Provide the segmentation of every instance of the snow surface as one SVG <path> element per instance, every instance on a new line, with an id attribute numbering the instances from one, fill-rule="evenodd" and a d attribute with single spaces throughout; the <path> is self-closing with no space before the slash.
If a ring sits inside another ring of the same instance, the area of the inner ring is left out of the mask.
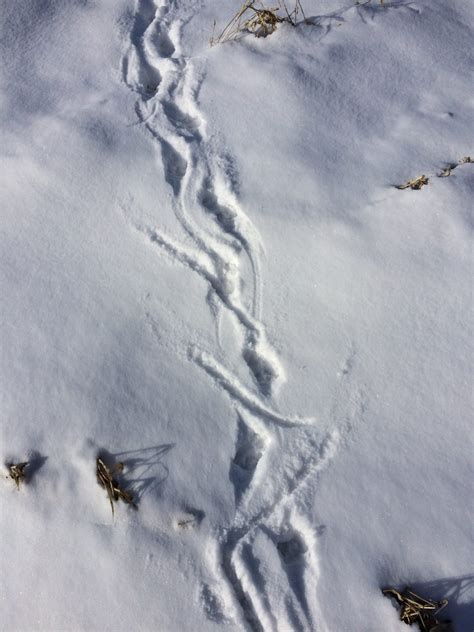
<path id="1" fill-rule="evenodd" d="M 474 103 L 472 88 L 474 6 L 471 0 L 395 0 L 356 6 L 352 0 L 307 0 L 303 4 L 314 24 L 283 25 L 268 38 L 249 37 L 209 48 L 213 20 L 223 27 L 241 0 L 24 0 L 0 3 L 1 231 L 1 456 L 3 463 L 30 459 L 30 481 L 18 491 L 8 478 L 1 483 L 0 539 L 1 629 L 7 631 L 56 630 L 173 631 L 238 630 L 344 632 L 394 632 L 407 629 L 380 587 L 412 585 L 427 597 L 451 599 L 447 611 L 459 632 L 474 629 L 472 370 L 472 164 L 459 165 L 448 178 L 436 177 L 443 167 L 473 153 Z M 137 496 L 138 510 L 118 503 L 113 520 L 105 491 L 96 484 L 95 459 L 100 449 L 126 464 L 123 476 Z M 431 179 L 419 192 L 393 187 L 423 173 Z"/>

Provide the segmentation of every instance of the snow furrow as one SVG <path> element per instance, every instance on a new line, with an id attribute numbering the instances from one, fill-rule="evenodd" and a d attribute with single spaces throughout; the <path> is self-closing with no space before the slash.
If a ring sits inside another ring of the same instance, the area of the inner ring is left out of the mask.
<path id="1" fill-rule="evenodd" d="M 261 279 L 259 254 L 262 250 L 260 238 L 249 218 L 240 207 L 225 176 L 219 168 L 205 139 L 205 123 L 196 101 L 200 80 L 192 62 L 181 54 L 178 36 L 182 21 L 175 18 L 174 3 L 151 3 L 147 0 L 140 0 L 137 5 L 136 23 L 129 49 L 122 64 L 125 83 L 140 95 L 136 110 L 141 122 L 160 146 L 166 180 L 172 189 L 176 216 L 182 227 L 200 251 L 205 252 L 212 263 L 213 273 L 205 275 L 225 309 L 235 315 L 244 333 L 244 344 L 241 350 L 242 357 L 258 389 L 260 398 L 268 398 L 285 379 L 285 374 L 278 358 L 268 341 L 265 326 L 260 319 L 261 303 Z M 250 266 L 253 290 L 250 299 L 245 296 L 245 268 L 243 257 L 247 259 Z M 200 275 L 203 271 L 184 257 L 177 257 Z M 156 238 L 155 242 L 164 247 L 164 240 Z M 172 256 L 179 250 L 166 248 Z"/>
<path id="2" fill-rule="evenodd" d="M 129 50 L 123 63 L 124 79 L 131 89 L 139 95 L 136 110 L 139 121 L 159 145 L 165 178 L 171 189 L 173 209 L 178 222 L 193 244 L 188 247 L 165 235 L 156 227 L 136 227 L 151 243 L 208 283 L 207 302 L 212 311 L 216 309 L 215 296 L 222 308 L 230 314 L 243 337 L 241 356 L 253 379 L 254 389 L 249 388 L 210 353 L 193 346 L 189 348 L 188 357 L 209 376 L 230 397 L 243 427 L 245 410 L 270 432 L 303 430 L 314 426 L 316 419 L 279 414 L 269 403 L 275 390 L 285 379 L 284 370 L 269 340 L 261 317 L 262 285 L 260 263 L 263 247 L 257 231 L 239 203 L 230 182 L 213 153 L 206 136 L 206 122 L 198 107 L 197 96 L 203 76 L 181 52 L 179 36 L 185 16 L 177 17 L 174 2 L 154 3 L 149 0 L 138 0 L 136 25 Z M 310 445 L 298 471 L 285 473 L 268 498 L 264 496 L 247 512 L 263 471 L 269 465 L 273 438 L 268 433 L 268 441 L 258 439 L 258 435 L 248 430 L 246 442 L 240 445 L 230 466 L 247 472 L 246 476 L 235 479 L 237 507 L 233 525 L 217 535 L 221 545 L 221 568 L 248 627 L 254 632 L 276 628 L 268 602 L 258 597 L 258 577 L 245 571 L 247 554 L 251 557 L 251 539 L 312 475 L 320 471 L 332 457 L 337 445 L 337 437 L 332 433 L 319 445 Z M 287 598 L 288 605 L 285 619 L 290 629 L 298 629 L 302 620 L 308 621 L 310 616 L 297 596 Z M 251 273 L 252 297 L 246 296 L 246 271 Z M 280 438 L 278 444 L 283 451 L 285 442 Z"/>

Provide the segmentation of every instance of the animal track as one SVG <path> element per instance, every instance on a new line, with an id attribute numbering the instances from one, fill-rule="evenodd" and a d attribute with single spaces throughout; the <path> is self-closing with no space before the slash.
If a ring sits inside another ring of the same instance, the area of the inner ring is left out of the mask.
<path id="1" fill-rule="evenodd" d="M 186 174 L 187 164 L 186 160 L 175 150 L 171 144 L 164 140 L 161 140 L 161 151 L 165 174 L 165 180 L 172 188 L 175 195 L 179 193 L 182 180 Z"/>
<path id="2" fill-rule="evenodd" d="M 164 101 L 162 105 L 165 114 L 169 120 L 175 126 L 178 133 L 186 138 L 193 139 L 193 138 L 197 139 L 199 136 L 199 128 L 200 124 L 198 120 L 192 116 L 183 112 L 177 105 L 171 102 Z"/>
<path id="3" fill-rule="evenodd" d="M 264 439 L 248 426 L 240 414 L 238 417 L 238 435 L 235 455 L 231 464 L 230 473 L 230 478 L 234 486 L 236 501 L 238 503 L 250 484 L 257 466 L 262 456 L 265 447 L 265 443 Z"/>
<path id="4" fill-rule="evenodd" d="M 152 55 L 157 54 L 159 58 L 171 58 L 175 52 L 175 47 L 166 30 L 155 18 L 146 32 L 148 36 L 146 40 L 146 44 L 149 48 L 151 57 Z"/>
<path id="5" fill-rule="evenodd" d="M 208 262 L 205 270 L 188 256 L 184 257 L 180 246 L 169 247 L 169 239 L 155 231 L 153 241 L 206 279 L 225 308 L 235 315 L 238 327 L 244 329 L 244 342 L 242 356 L 260 396 L 269 399 L 275 386 L 283 381 L 284 373 L 277 357 L 268 342 L 264 324 L 259 320 L 260 304 L 260 276 L 258 256 L 261 249 L 259 237 L 248 217 L 240 208 L 231 190 L 231 184 L 222 172 L 202 132 L 203 118 L 198 115 L 196 73 L 191 63 L 179 52 L 180 48 L 169 33 L 177 31 L 173 15 L 174 4 L 158 5 L 147 0 L 142 0 L 138 2 L 136 22 L 131 38 L 130 48 L 123 62 L 125 83 L 141 95 L 136 109 L 140 120 L 159 143 L 164 167 L 165 179 L 172 189 L 177 217 L 184 229 L 199 251 L 206 253 Z M 243 256 L 247 258 L 252 277 L 253 294 L 249 302 L 245 295 L 246 284 Z M 205 219 L 210 216 L 214 219 L 212 226 Z"/>
<path id="6" fill-rule="evenodd" d="M 277 548 L 282 560 L 286 564 L 290 564 L 299 561 L 307 550 L 307 548 L 301 536 L 297 533 L 294 533 L 290 539 L 285 539 L 277 543 Z"/>
<path id="7" fill-rule="evenodd" d="M 140 10 L 136 12 L 134 24 L 130 37 L 130 51 L 122 58 L 122 76 L 126 85 L 134 91 L 139 93 L 145 99 L 151 98 L 161 82 L 161 75 L 157 67 L 149 60 L 147 51 L 145 45 L 144 35 L 155 17 L 156 12 L 156 8 L 152 2 L 146 2 L 144 1 L 140 3 Z"/>
<path id="8" fill-rule="evenodd" d="M 198 95 L 203 76 L 196 63 L 181 53 L 180 28 L 192 15 L 193 3 L 179 7 L 179 21 L 175 1 L 137 0 L 135 20 L 130 37 L 130 46 L 122 62 L 123 80 L 137 95 L 136 110 L 138 121 L 159 146 L 165 179 L 171 190 L 173 210 L 186 236 L 186 243 L 178 242 L 155 227 L 136 226 L 148 243 L 189 269 L 207 284 L 206 301 L 217 322 L 220 313 L 227 313 L 235 329 L 240 347 L 240 358 L 247 370 L 250 385 L 233 373 L 212 354 L 195 347 L 189 347 L 188 357 L 230 397 L 238 418 L 236 450 L 228 472 L 235 489 L 236 515 L 231 526 L 220 531 L 220 566 L 249 627 L 258 632 L 265 630 L 267 620 L 273 626 L 271 608 L 263 592 L 264 573 L 257 572 L 258 560 L 252 552 L 253 541 L 312 475 L 316 475 L 334 457 L 339 438 L 336 431 L 317 441 L 305 434 L 315 423 L 314 419 L 280 414 L 272 403 L 272 395 L 286 377 L 261 317 L 262 290 L 260 264 L 263 248 L 259 234 L 237 199 L 235 167 L 228 156 L 218 156 L 206 134 L 206 123 L 198 107 Z M 291 537 L 272 544 L 275 565 L 273 570 L 295 586 L 303 581 L 299 567 L 306 555 L 304 538 L 295 531 Z M 302 629 L 311 618 L 306 604 L 290 593 L 287 597 L 285 620 L 289 629 Z M 220 602 L 207 584 L 201 584 L 200 600 L 210 620 L 226 622 Z M 195 510 L 188 510 L 175 522 L 181 529 L 198 527 L 203 516 Z M 259 484 L 271 464 L 272 487 L 270 491 Z M 286 450 L 300 461 L 297 465 L 285 463 Z M 299 573 L 300 580 L 292 579 L 292 573 Z M 253 574 L 244 570 L 253 565 Z M 255 587 L 261 584 L 262 596 Z"/>
<path id="9" fill-rule="evenodd" d="M 314 420 L 310 418 L 286 417 L 280 414 L 268 406 L 242 384 L 236 377 L 231 374 L 210 355 L 195 348 L 191 348 L 189 353 L 194 362 L 206 371 L 231 397 L 235 401 L 264 421 L 270 423 L 283 427 L 295 427 L 314 424 Z"/>
<path id="10" fill-rule="evenodd" d="M 265 596 L 262 600 L 261 580 L 255 574 L 255 569 L 249 568 L 249 550 L 256 538 L 269 539 L 267 525 L 277 520 L 284 520 L 285 509 L 292 499 L 313 476 L 325 469 L 334 456 L 339 440 L 337 433 L 331 433 L 322 440 L 318 448 L 305 459 L 305 466 L 301 468 L 297 476 L 288 478 L 285 485 L 278 485 L 271 501 L 262 505 L 240 524 L 224 532 L 222 538 L 223 542 L 221 564 L 225 575 L 240 605 L 248 627 L 254 632 L 273 628 L 271 621 L 272 611 L 283 608 L 278 618 L 281 622 L 281 629 L 298 631 L 313 629 L 311 612 L 306 595 L 304 574 L 308 571 L 317 574 L 317 559 L 312 558 L 308 545 L 303 536 L 304 531 L 309 539 L 314 541 L 318 534 L 318 528 L 314 533 L 306 523 L 291 529 L 291 533 L 270 544 L 278 555 L 269 571 L 280 584 L 284 581 L 280 578 L 282 568 L 287 586 L 282 588 L 287 594 L 284 604 L 265 605 Z M 271 550 L 261 555 L 265 558 L 271 557 Z M 277 518 L 280 513 L 283 517 Z"/>
<path id="11" fill-rule="evenodd" d="M 200 601 L 204 611 L 208 619 L 216 623 L 228 623 L 227 619 L 223 613 L 223 606 L 219 598 L 207 583 L 201 585 L 200 596 Z"/>

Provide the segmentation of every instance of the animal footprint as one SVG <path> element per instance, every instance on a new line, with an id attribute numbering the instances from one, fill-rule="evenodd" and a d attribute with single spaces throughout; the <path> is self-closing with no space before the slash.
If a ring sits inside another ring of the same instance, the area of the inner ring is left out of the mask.
<path id="1" fill-rule="evenodd" d="M 307 548 L 301 535 L 297 533 L 295 533 L 288 539 L 278 542 L 277 549 L 282 560 L 286 564 L 291 564 L 300 561 L 303 555 L 307 552 Z"/>
<path id="2" fill-rule="evenodd" d="M 246 424 L 239 414 L 238 423 L 238 432 L 236 452 L 231 465 L 230 472 L 230 478 L 234 486 L 236 501 L 239 502 L 241 498 L 250 485 L 259 461 L 262 456 L 264 450 L 265 444 L 264 440 Z"/>

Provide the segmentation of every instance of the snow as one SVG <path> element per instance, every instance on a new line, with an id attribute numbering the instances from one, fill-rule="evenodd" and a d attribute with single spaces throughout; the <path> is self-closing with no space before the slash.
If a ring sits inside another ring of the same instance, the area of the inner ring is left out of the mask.
<path id="1" fill-rule="evenodd" d="M 198 0 L 26 1 L 1 4 L 0 138 L 1 454 L 2 464 L 30 460 L 30 480 L 17 490 L 5 466 L 0 491 L 0 575 L 3 631 L 154 630 L 166 631 L 237 630 L 344 632 L 394 632 L 406 629 L 381 587 L 411 585 L 426 597 L 450 599 L 446 612 L 459 632 L 472 631 L 474 597 L 472 503 L 472 164 L 460 164 L 448 178 L 436 177 L 444 167 L 473 153 L 472 42 L 474 15 L 471 0 L 395 0 L 356 6 L 352 0 L 303 1 L 313 24 L 282 25 L 268 38 L 243 37 L 209 48 L 213 19 L 223 26 L 242 3 Z M 105 491 L 96 483 L 95 460 L 99 451 L 125 464 L 123 479 L 135 493 L 138 510 L 119 502 L 113 518 Z M 423 173 L 430 182 L 419 191 L 394 187 Z"/>

